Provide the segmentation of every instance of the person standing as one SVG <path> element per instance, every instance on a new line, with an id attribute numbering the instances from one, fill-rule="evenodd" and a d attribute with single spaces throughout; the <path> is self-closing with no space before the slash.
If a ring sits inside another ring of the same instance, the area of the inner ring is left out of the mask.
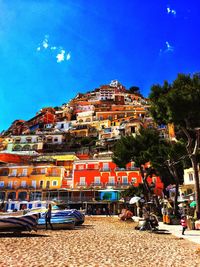
<path id="1" fill-rule="evenodd" d="M 167 222 L 167 217 L 166 219 L 167 215 L 167 208 L 166 204 L 164 204 L 161 210 L 162 215 L 163 219 L 163 223 L 166 224 Z"/>
<path id="2" fill-rule="evenodd" d="M 50 205 L 49 203 L 48 209 L 45 215 L 46 229 L 46 231 L 48 227 L 48 223 L 50 226 L 52 231 L 53 229 L 53 227 L 51 223 L 52 209 L 51 203 Z"/>
<path id="3" fill-rule="evenodd" d="M 181 218 L 182 231 L 182 235 L 184 235 L 184 233 L 187 228 L 187 222 L 186 217 L 184 214 Z"/>

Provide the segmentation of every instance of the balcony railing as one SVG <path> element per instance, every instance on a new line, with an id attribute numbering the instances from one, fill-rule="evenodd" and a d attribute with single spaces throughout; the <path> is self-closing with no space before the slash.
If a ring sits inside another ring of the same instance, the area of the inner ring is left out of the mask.
<path id="1" fill-rule="evenodd" d="M 105 186 L 116 186 L 118 184 L 114 182 L 109 182 L 105 184 L 107 185 Z"/>
<path id="2" fill-rule="evenodd" d="M 90 184 L 92 185 L 90 186 L 99 187 L 103 187 L 105 185 L 103 183 L 99 182 L 95 182 Z"/>
<path id="3" fill-rule="evenodd" d="M 76 186 L 79 187 L 87 187 L 87 183 L 83 183 L 79 182 L 81 183 L 77 183 Z"/>
<path id="4" fill-rule="evenodd" d="M 53 177 L 60 177 L 61 175 L 57 173 L 46 173 L 46 176 Z"/>
<path id="5" fill-rule="evenodd" d="M 100 172 L 107 172 L 111 171 L 111 168 L 102 168 L 101 167 Z"/>
<path id="6" fill-rule="evenodd" d="M 120 168 L 116 167 L 115 170 L 116 171 L 134 171 L 139 169 L 136 167 L 132 167 Z"/>
<path id="7" fill-rule="evenodd" d="M 31 171 L 31 175 L 45 175 L 47 173 L 37 172 L 33 171 L 32 173 Z"/>
<path id="8" fill-rule="evenodd" d="M 91 170 L 99 170 L 99 168 L 97 167 L 92 167 L 94 168 L 90 167 L 85 168 L 87 167 L 83 168 L 79 169 L 77 168 L 73 171 L 84 171 L 88 170 L 86 171 Z"/>

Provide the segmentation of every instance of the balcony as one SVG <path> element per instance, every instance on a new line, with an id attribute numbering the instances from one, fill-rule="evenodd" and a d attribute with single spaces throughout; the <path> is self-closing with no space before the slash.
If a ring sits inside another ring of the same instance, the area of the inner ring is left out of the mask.
<path id="1" fill-rule="evenodd" d="M 45 175 L 47 173 L 38 172 L 35 171 L 31 172 L 31 175 Z"/>
<path id="2" fill-rule="evenodd" d="M 115 171 L 126 171 L 126 169 L 125 168 L 121 168 L 117 167 L 116 166 Z"/>
<path id="3" fill-rule="evenodd" d="M 9 175 L 8 171 L 7 173 L 0 173 L 0 176 L 8 176 Z"/>
<path id="4" fill-rule="evenodd" d="M 100 172 L 110 172 L 111 170 L 111 168 L 102 168 L 101 167 Z"/>
<path id="5" fill-rule="evenodd" d="M 113 187 L 117 185 L 117 183 L 115 182 L 110 182 L 106 183 L 106 186 L 112 186 Z"/>
<path id="6" fill-rule="evenodd" d="M 100 182 L 98 182 L 94 183 L 96 182 L 90 184 L 91 187 L 102 187 L 100 188 L 104 187 L 104 184 Z"/>
<path id="7" fill-rule="evenodd" d="M 46 176 L 51 177 L 60 177 L 61 175 L 62 174 L 54 173 L 46 173 Z"/>
<path id="8" fill-rule="evenodd" d="M 76 187 L 85 187 L 83 188 L 87 187 L 87 183 L 78 183 L 77 182 Z"/>
<path id="9" fill-rule="evenodd" d="M 133 167 L 127 167 L 126 170 L 131 171 L 138 171 L 140 169 L 136 167 L 131 166 Z"/>

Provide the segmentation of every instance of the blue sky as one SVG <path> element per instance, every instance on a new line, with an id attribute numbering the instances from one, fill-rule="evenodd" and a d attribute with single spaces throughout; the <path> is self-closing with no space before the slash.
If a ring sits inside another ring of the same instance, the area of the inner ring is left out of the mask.
<path id="1" fill-rule="evenodd" d="M 85 92 L 96 88 L 100 85 L 109 83 L 112 79 L 117 79 L 128 88 L 133 85 L 140 87 L 143 94 L 147 96 L 152 85 L 156 83 L 161 83 L 165 80 L 172 81 L 176 78 L 177 73 L 192 73 L 200 71 L 199 31 L 200 27 L 199 9 L 200 5 L 199 0 L 189 1 L 183 0 L 175 1 L 155 0 L 151 1 L 147 0 L 67 0 L 0 0 L 0 104 L 1 108 L 0 115 L 0 131 L 7 128 L 16 119 L 29 119 L 34 116 L 37 111 L 46 106 L 58 106 L 72 98 L 79 92 Z"/>

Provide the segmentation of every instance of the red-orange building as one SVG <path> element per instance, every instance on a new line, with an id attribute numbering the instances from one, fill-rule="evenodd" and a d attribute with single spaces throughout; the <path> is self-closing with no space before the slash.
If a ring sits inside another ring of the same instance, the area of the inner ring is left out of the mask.
<path id="1" fill-rule="evenodd" d="M 142 179 L 138 168 L 135 168 L 133 163 L 128 163 L 125 169 L 117 167 L 115 163 L 112 162 L 112 160 L 99 159 L 97 160 L 88 160 L 76 161 L 74 162 L 73 177 L 73 189 L 86 189 L 91 187 L 99 189 L 104 188 L 123 189 L 127 188 L 131 185 L 137 186 L 142 183 Z M 162 195 L 163 185 L 159 177 L 156 176 L 148 178 L 148 183 L 154 185 L 154 192 L 158 195 Z"/>

